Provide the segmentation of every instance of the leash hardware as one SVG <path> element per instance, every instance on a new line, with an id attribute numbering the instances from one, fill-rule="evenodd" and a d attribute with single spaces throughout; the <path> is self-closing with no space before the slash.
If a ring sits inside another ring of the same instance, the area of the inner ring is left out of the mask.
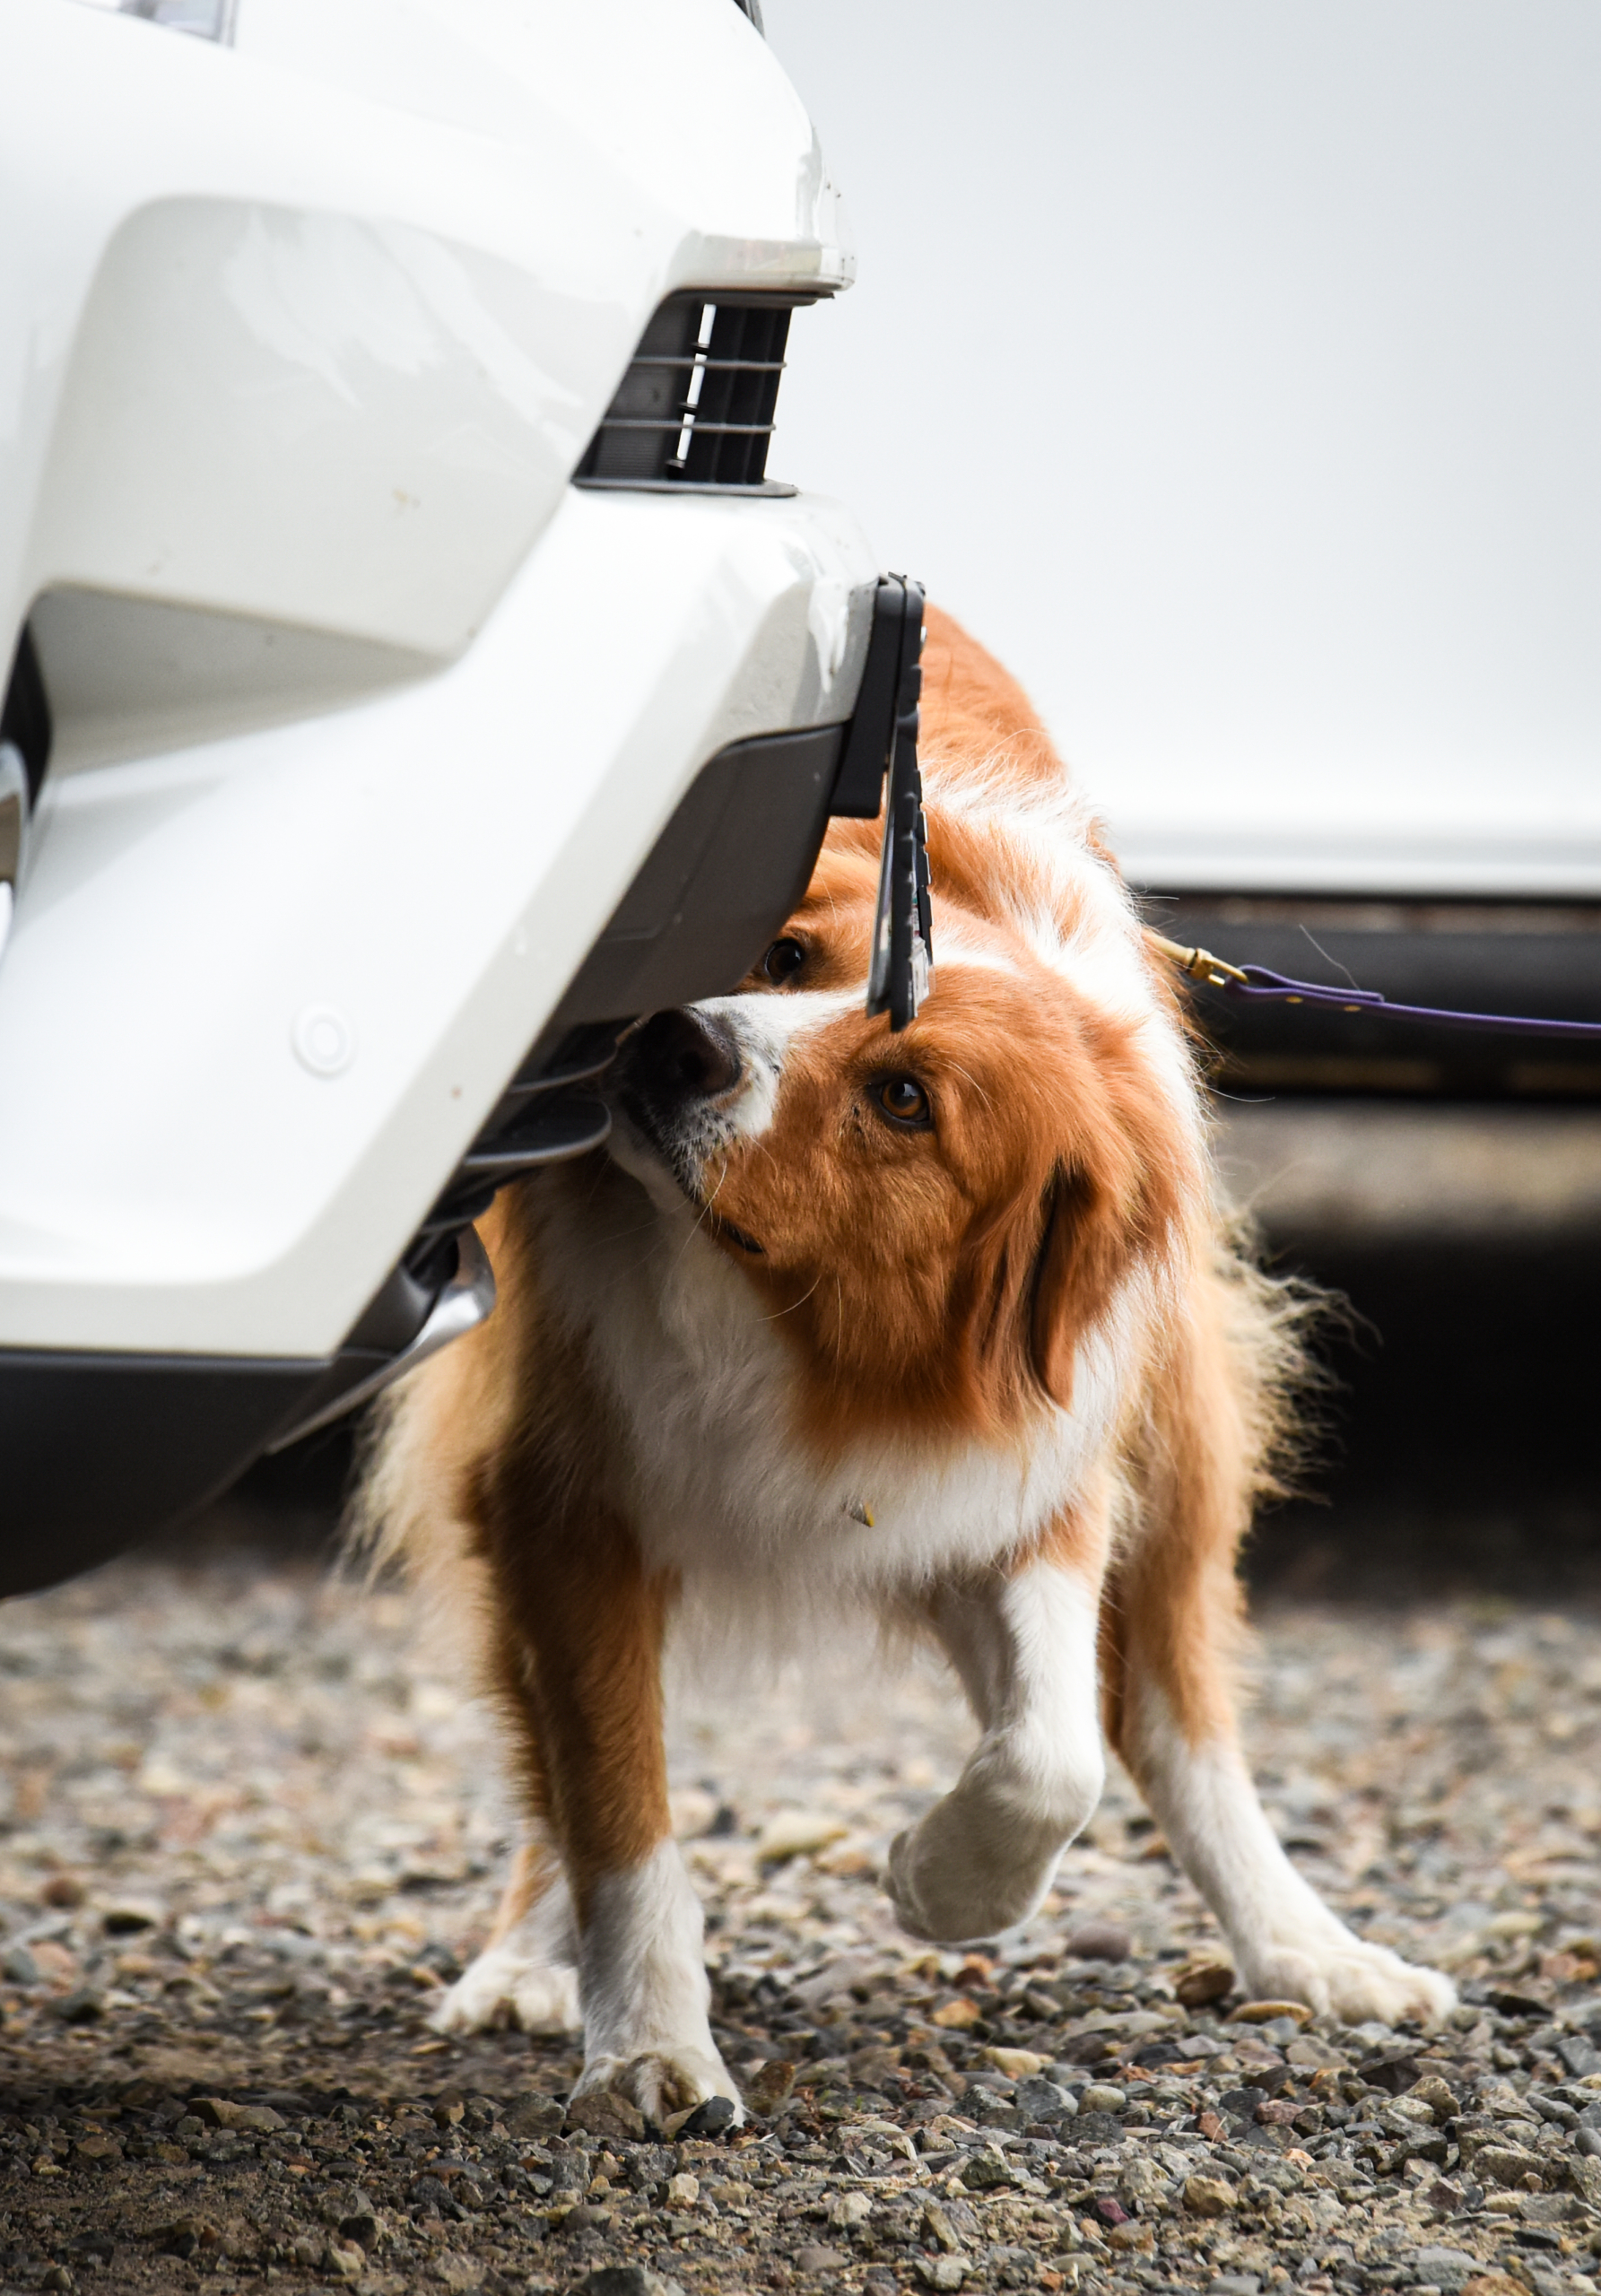
<path id="1" fill-rule="evenodd" d="M 1247 974 L 1198 946 L 1187 948 L 1148 928 L 1148 938 L 1161 953 L 1177 964 L 1188 978 L 1220 987 L 1231 980 L 1245 984 L 1248 979 Z"/>

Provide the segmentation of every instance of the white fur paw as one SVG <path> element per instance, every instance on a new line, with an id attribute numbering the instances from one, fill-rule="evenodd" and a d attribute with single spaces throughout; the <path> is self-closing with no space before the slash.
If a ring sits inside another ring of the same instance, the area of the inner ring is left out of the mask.
<path id="1" fill-rule="evenodd" d="M 1387 1947 L 1364 1943 L 1343 1929 L 1336 1936 L 1240 1957 L 1250 1989 L 1258 1998 L 1301 2001 L 1318 2013 L 1331 2013 L 1344 2023 L 1355 2025 L 1372 2019 L 1388 2025 L 1411 2019 L 1431 2028 L 1440 2025 L 1457 2005 L 1457 1992 L 1449 1977 L 1425 1966 L 1410 1964 Z"/>
<path id="2" fill-rule="evenodd" d="M 670 2118 L 715 2097 L 727 2098 L 735 2108 L 732 2126 L 742 2125 L 745 2117 L 737 2085 L 716 2052 L 682 2044 L 670 2049 L 650 2050 L 628 2059 L 613 2055 L 601 2055 L 587 2062 L 574 2094 L 605 2090 L 625 2097 L 656 2126 L 661 2128 Z"/>
<path id="3" fill-rule="evenodd" d="M 577 1971 L 573 1968 L 543 1963 L 503 1944 L 483 1952 L 444 1995 L 430 2022 L 439 2032 L 466 2032 L 514 2025 L 531 2034 L 556 2034 L 578 2030 L 581 2024 Z"/>
<path id="4" fill-rule="evenodd" d="M 952 1796 L 936 1805 L 917 1827 L 899 1834 L 892 1844 L 885 1885 L 902 1925 L 912 1935 L 937 1944 L 963 1944 L 991 1938 L 1031 1918 L 1050 1886 L 1060 1852 L 1055 1845 L 1042 1857 L 1037 1848 L 1011 1860 L 991 1854 L 966 1831 Z"/>

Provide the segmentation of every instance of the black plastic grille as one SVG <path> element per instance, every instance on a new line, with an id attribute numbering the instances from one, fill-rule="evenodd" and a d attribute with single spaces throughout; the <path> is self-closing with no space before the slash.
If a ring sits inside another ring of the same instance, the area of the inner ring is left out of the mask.
<path id="1" fill-rule="evenodd" d="M 648 488 L 679 484 L 709 489 L 762 487 L 791 311 L 814 296 L 737 294 L 714 302 L 703 292 L 672 296 L 656 313 L 574 477 L 580 485 Z"/>

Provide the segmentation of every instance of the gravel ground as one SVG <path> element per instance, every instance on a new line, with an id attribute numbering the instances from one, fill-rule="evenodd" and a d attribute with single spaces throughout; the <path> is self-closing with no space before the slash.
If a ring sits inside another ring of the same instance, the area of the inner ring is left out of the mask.
<path id="1" fill-rule="evenodd" d="M 688 2292 L 1204 2288 L 1235 2296 L 1268 2285 L 1593 2296 L 1601 2229 L 1601 1949 L 1596 1879 L 1601 1622 L 1501 1605 L 1384 1610 L 1272 1603 L 1264 1613 L 1252 1744 L 1275 1818 L 1303 1869 L 1362 1931 L 1453 1969 L 1466 2001 L 1445 2035 L 1335 2027 L 1238 2001 L 1209 1921 L 1120 1779 L 1037 1923 L 992 1957 L 933 1953 L 898 1936 L 873 1881 L 889 1836 L 951 1779 L 970 1732 L 932 1671 L 888 1687 L 847 1670 L 682 1718 L 674 1753 L 681 1832 L 706 1903 L 720 2039 L 762 2113 L 734 2137 L 629 2129 L 627 2109 L 565 2126 L 572 2048 L 507 2033 L 446 2042 L 429 2031 L 430 2003 L 484 1934 L 505 1833 L 483 1719 L 413 1640 L 405 1598 L 340 1585 L 311 1561 L 225 1553 L 187 1561 L 143 1560 L 0 1610 L 4 1809 L 0 1864 L 0 2286 L 133 2290 L 353 2284 L 358 2291 L 561 2289 L 652 2296 L 652 2273 Z"/>

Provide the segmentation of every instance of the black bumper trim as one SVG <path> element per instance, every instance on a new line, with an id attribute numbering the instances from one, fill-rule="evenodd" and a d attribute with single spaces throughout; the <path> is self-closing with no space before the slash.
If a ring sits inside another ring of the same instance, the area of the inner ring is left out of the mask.
<path id="1" fill-rule="evenodd" d="M 297 1413 L 330 1368 L 329 1361 L 0 1350 L 0 1457 L 4 1463 L 4 1538 L 0 1540 L 0 1596 L 22 1593 L 56 1583 L 190 1517 L 231 1486 Z"/>

